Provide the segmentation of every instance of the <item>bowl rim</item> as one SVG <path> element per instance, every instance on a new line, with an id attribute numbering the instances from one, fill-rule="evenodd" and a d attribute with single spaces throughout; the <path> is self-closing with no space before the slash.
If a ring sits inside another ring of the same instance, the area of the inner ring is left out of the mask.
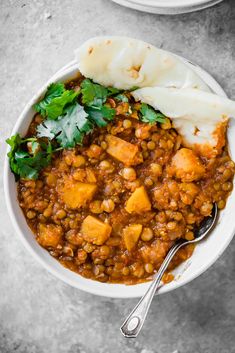
<path id="1" fill-rule="evenodd" d="M 148 282 L 143 283 L 131 286 L 110 283 L 106 284 L 92 280 L 92 282 L 100 283 L 94 288 L 89 286 L 89 279 L 87 279 L 86 284 L 74 281 L 64 274 L 62 270 L 58 270 L 52 267 L 32 246 L 27 240 L 16 218 L 15 212 L 13 208 L 13 201 L 11 197 L 10 185 L 9 184 L 11 173 L 8 161 L 7 153 L 9 150 L 9 146 L 6 148 L 5 157 L 3 178 L 4 186 L 4 191 L 7 208 L 10 219 L 17 234 L 25 247 L 40 264 L 56 277 L 68 284 L 76 288 L 92 294 L 113 298 L 133 298 L 142 296 L 148 286 Z M 22 112 L 17 119 L 10 135 L 12 135 L 18 132 L 27 115 L 27 114 L 34 104 L 45 91 L 48 85 L 52 82 L 63 80 L 64 76 L 68 75 L 78 68 L 74 61 L 71 61 L 55 73 L 37 92 L 28 102 L 25 106 Z M 216 255 L 206 264 L 200 267 L 198 271 L 194 272 L 192 276 L 181 281 L 174 281 L 169 284 L 162 286 L 158 292 L 156 293 L 157 295 L 169 292 L 190 282 L 206 271 L 220 256 L 224 251 L 232 240 L 235 230 L 235 223 L 234 226 L 230 231 L 225 244 Z M 171 53 L 181 59 L 195 71 L 208 85 L 217 95 L 226 96 L 225 92 L 215 79 L 208 73 L 198 66 L 192 63 L 186 59 L 175 54 Z M 107 286 L 116 286 L 128 288 L 133 287 L 137 290 L 132 291 L 131 295 L 126 291 L 116 290 L 109 294 L 106 290 Z M 77 273 L 76 276 L 84 278 Z M 40 248 L 40 246 L 35 239 L 35 241 Z M 24 218 L 23 213 L 22 214 L 22 218 Z M 54 261 L 58 262 L 55 258 Z M 64 267 L 60 264 L 61 267 Z"/>
<path id="2" fill-rule="evenodd" d="M 159 0 L 151 1 L 153 0 L 126 0 L 130 3 L 133 4 L 140 5 L 148 7 L 152 7 L 171 8 L 180 8 L 191 7 L 201 5 L 206 5 L 213 1 L 223 1 L 221 0 L 178 0 L 177 2 L 174 0 L 169 0 L 165 1 Z"/>
<path id="3" fill-rule="evenodd" d="M 164 15 L 174 15 L 194 12 L 195 11 L 201 10 L 217 5 L 224 0 L 195 0 L 191 3 L 179 3 L 175 4 L 173 0 L 167 3 L 158 2 L 152 3 L 148 1 L 144 3 L 140 1 L 134 0 L 111 0 L 114 2 L 122 6 L 140 11 L 150 13 Z"/>

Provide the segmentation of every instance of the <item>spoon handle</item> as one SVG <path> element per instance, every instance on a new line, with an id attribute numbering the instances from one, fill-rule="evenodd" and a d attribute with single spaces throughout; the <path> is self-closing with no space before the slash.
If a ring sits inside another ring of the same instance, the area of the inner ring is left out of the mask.
<path id="1" fill-rule="evenodd" d="M 120 328 L 121 331 L 124 336 L 130 338 L 136 338 L 140 331 L 143 325 L 149 309 L 151 303 L 154 295 L 159 286 L 163 275 L 172 259 L 176 253 L 186 242 L 182 238 L 175 243 L 169 251 L 158 272 L 156 276 L 152 282 L 144 296 L 140 300 L 123 324 Z"/>

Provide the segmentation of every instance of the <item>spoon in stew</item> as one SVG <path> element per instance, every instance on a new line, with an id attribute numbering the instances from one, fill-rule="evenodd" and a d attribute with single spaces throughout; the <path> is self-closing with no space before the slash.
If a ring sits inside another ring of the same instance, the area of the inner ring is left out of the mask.
<path id="1" fill-rule="evenodd" d="M 185 239 L 178 239 L 174 245 L 172 246 L 167 255 L 161 266 L 144 296 L 140 300 L 123 324 L 120 328 L 121 331 L 124 336 L 130 338 L 136 338 L 141 330 L 145 320 L 156 290 L 158 289 L 163 275 L 172 259 L 178 250 L 184 246 L 189 244 L 193 244 L 198 242 L 205 238 L 215 225 L 217 217 L 218 210 L 216 204 L 214 203 L 212 211 L 211 216 L 206 217 L 201 223 L 199 227 L 194 230 L 195 239 L 189 241 Z"/>

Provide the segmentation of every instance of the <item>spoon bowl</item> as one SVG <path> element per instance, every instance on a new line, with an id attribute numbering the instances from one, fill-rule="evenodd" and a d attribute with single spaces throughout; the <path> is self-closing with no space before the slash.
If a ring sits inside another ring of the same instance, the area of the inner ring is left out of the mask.
<path id="1" fill-rule="evenodd" d="M 195 243 L 200 241 L 205 238 L 215 225 L 217 218 L 218 210 L 216 202 L 215 204 L 214 202 L 212 210 L 211 215 L 207 217 L 201 222 L 199 227 L 195 228 L 194 232 L 195 238 L 192 240 L 187 242 L 190 243 Z"/>
<path id="2" fill-rule="evenodd" d="M 202 241 L 209 233 L 213 228 L 217 220 L 218 210 L 216 203 L 214 203 L 212 210 L 211 215 L 207 217 L 201 222 L 200 226 L 195 228 L 194 231 L 195 238 L 192 240 L 181 239 L 177 240 L 175 244 L 171 247 L 166 257 L 145 294 L 140 300 L 123 324 L 120 329 L 123 335 L 130 338 L 136 338 L 141 330 L 145 320 L 153 298 L 156 291 L 159 287 L 162 278 L 171 261 L 178 250 L 184 246 L 189 244 L 193 244 Z"/>

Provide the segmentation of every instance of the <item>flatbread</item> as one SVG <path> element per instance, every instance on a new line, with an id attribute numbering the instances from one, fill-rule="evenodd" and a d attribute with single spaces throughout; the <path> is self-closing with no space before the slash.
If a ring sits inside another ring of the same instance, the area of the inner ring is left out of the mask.
<path id="1" fill-rule="evenodd" d="M 228 119 L 235 116 L 235 102 L 226 98 L 208 92 L 204 92 L 197 89 L 183 88 L 185 89 L 155 87 L 145 87 L 147 88 L 138 89 L 132 92 L 132 94 L 136 101 L 140 101 L 148 104 L 171 119 L 174 127 L 184 139 L 184 145 L 199 149 L 201 153 L 208 156 L 212 156 L 219 153 L 225 142 L 225 131 Z"/>
<path id="2" fill-rule="evenodd" d="M 91 38 L 76 50 L 75 54 L 80 72 L 86 77 L 102 85 L 115 87 L 119 89 L 131 90 L 135 99 L 150 105 L 172 119 L 174 128 L 179 132 L 183 139 L 184 145 L 196 149 L 203 155 L 211 157 L 220 152 L 225 143 L 225 135 L 228 119 L 235 116 L 235 102 L 213 94 L 206 84 L 188 65 L 175 55 L 142 41 L 126 37 L 109 36 Z M 133 91 L 133 87 L 139 88 Z"/>
<path id="3" fill-rule="evenodd" d="M 102 85 L 115 87 L 119 89 L 125 89 L 129 90 L 136 86 L 141 87 L 155 87 L 153 86 L 184 88 L 196 88 L 205 91 L 211 91 L 205 83 L 195 72 L 178 57 L 166 51 L 157 48 L 152 45 L 142 41 L 126 37 L 111 36 L 109 37 L 99 37 L 91 38 L 79 47 L 75 52 L 75 56 L 80 71 L 85 77 L 89 78 Z"/>

